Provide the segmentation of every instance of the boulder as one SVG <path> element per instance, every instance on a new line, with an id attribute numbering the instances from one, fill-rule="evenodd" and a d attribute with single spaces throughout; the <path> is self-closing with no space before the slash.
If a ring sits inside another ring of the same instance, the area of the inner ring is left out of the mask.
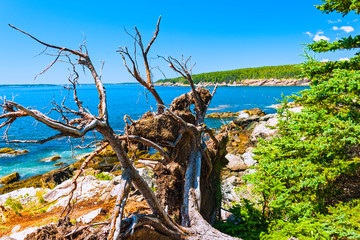
<path id="1" fill-rule="evenodd" d="M 260 117 L 256 115 L 252 116 L 251 116 L 247 118 L 237 118 L 233 120 L 234 124 L 243 128 L 249 125 L 250 123 L 254 122 L 259 121 Z"/>
<path id="2" fill-rule="evenodd" d="M 250 167 L 257 163 L 253 158 L 254 154 L 250 151 L 246 152 L 242 155 L 237 155 L 228 153 L 225 157 L 228 161 L 227 168 L 233 171 L 236 171 L 245 170 Z"/>
<path id="3" fill-rule="evenodd" d="M 10 235 L 9 237 L 17 240 L 24 240 L 28 234 L 30 234 L 34 232 L 39 228 L 37 227 L 31 227 L 33 228 L 28 228 L 20 232 L 17 232 Z"/>
<path id="4" fill-rule="evenodd" d="M 278 124 L 278 120 L 275 116 L 274 118 L 271 118 L 266 121 L 262 121 L 257 124 L 251 134 L 251 141 L 256 142 L 258 138 L 262 138 L 266 140 L 268 140 L 272 138 L 276 133 L 278 131 L 276 128 L 277 122 Z"/>
<path id="5" fill-rule="evenodd" d="M 242 156 L 242 158 L 247 168 L 248 168 L 256 164 L 257 163 L 256 160 L 253 159 L 254 154 L 250 151 L 245 152 Z"/>
<path id="6" fill-rule="evenodd" d="M 20 176 L 18 172 L 16 172 L 11 174 L 10 174 L 1 178 L 1 184 L 8 184 L 16 181 L 20 179 Z"/>
<path id="7" fill-rule="evenodd" d="M 104 211 L 102 208 L 98 208 L 100 209 L 97 209 L 91 212 L 76 219 L 78 222 L 82 222 L 83 224 L 87 224 L 91 222 L 99 215 Z"/>
<path id="8" fill-rule="evenodd" d="M 55 155 L 55 156 L 44 158 L 37 161 L 50 162 L 55 161 L 61 159 L 61 156 L 59 155 Z"/>
<path id="9" fill-rule="evenodd" d="M 232 154 L 228 154 L 224 157 L 228 160 L 227 168 L 233 171 L 245 170 L 247 167 L 244 161 L 241 156 L 239 156 Z"/>
<path id="10" fill-rule="evenodd" d="M 19 231 L 21 229 L 21 225 L 17 225 L 11 230 L 11 234 L 12 234 Z"/>
<path id="11" fill-rule="evenodd" d="M 247 113 L 247 112 L 243 110 L 244 111 L 240 111 L 238 117 L 239 118 L 246 118 L 250 117 L 249 113 Z"/>

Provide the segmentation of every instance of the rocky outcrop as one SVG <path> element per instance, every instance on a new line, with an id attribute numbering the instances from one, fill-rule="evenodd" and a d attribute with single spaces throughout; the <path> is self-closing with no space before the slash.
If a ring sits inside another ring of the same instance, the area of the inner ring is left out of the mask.
<path id="1" fill-rule="evenodd" d="M 11 174 L 10 174 L 1 178 L 1 184 L 8 184 L 19 180 L 20 178 L 20 176 L 18 172 L 16 172 Z"/>
<path id="2" fill-rule="evenodd" d="M 0 205 L 4 205 L 5 204 L 7 199 L 10 198 L 15 199 L 19 199 L 19 202 L 23 205 L 25 205 L 29 203 L 38 199 L 37 194 L 39 192 L 46 193 L 44 192 L 50 191 L 50 189 L 38 188 L 30 187 L 28 188 L 23 188 L 4 194 L 0 195 Z"/>
<path id="3" fill-rule="evenodd" d="M 41 176 L 41 185 L 46 188 L 53 188 L 57 185 L 70 178 L 73 176 L 73 173 L 75 169 L 70 166 L 66 166 L 58 169 L 53 170 Z"/>
<path id="4" fill-rule="evenodd" d="M 239 113 L 227 112 L 216 112 L 208 114 L 204 117 L 209 118 L 231 118 L 238 117 Z"/>
<path id="5" fill-rule="evenodd" d="M 85 200 L 90 199 L 95 196 L 100 194 L 106 187 L 110 181 L 104 181 L 98 180 L 95 176 L 90 175 L 83 177 L 79 177 L 77 180 L 77 188 L 74 194 L 74 199 L 76 198 L 78 203 Z M 50 211 L 58 207 L 63 207 L 67 204 L 69 196 L 70 191 L 71 192 L 73 188 L 72 179 L 68 179 L 57 186 L 54 189 L 43 195 L 43 199 L 48 202 L 51 202 L 57 200 L 59 200 L 46 211 Z"/>
<path id="6" fill-rule="evenodd" d="M 3 148 L 1 149 L 0 150 L 0 157 L 13 156 L 20 155 L 28 153 L 28 150 L 16 150 L 9 148 Z"/>

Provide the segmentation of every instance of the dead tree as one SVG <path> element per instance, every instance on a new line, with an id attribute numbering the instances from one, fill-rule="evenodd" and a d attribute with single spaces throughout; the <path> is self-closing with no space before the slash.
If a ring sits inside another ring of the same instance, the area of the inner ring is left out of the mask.
<path id="1" fill-rule="evenodd" d="M 75 73 L 75 79 L 70 79 L 73 87 L 73 96 L 77 109 L 71 109 L 62 104 L 55 109 L 62 117 L 62 121 L 55 120 L 37 110 L 25 107 L 13 101 L 3 100 L 3 112 L 0 119 L 5 119 L 0 128 L 10 125 L 20 117 L 31 117 L 60 133 L 43 140 L 15 141 L 41 143 L 62 137 L 80 138 L 90 131 L 97 130 L 103 137 L 105 142 L 111 146 L 120 162 L 122 170 L 120 187 L 111 223 L 103 227 L 108 240 L 125 238 L 142 227 L 148 227 L 172 239 L 234 239 L 221 233 L 208 224 L 213 220 L 218 208 L 219 196 L 215 196 L 217 203 L 208 200 L 214 199 L 214 192 L 211 185 L 211 181 L 219 183 L 219 173 L 225 152 L 226 136 L 214 136 L 212 131 L 203 124 L 204 116 L 216 89 L 211 94 L 208 89 L 195 88 L 186 62 L 179 62 L 172 58 L 166 59 L 171 67 L 186 78 L 192 87 L 192 92 L 181 96 L 175 99 L 169 108 L 165 107 L 151 82 L 151 75 L 147 57 L 150 48 L 156 38 L 159 31 L 160 17 L 155 34 L 145 50 L 143 46 L 140 33 L 136 30 L 137 36 L 133 39 L 140 47 L 147 72 L 147 82 L 141 78 L 137 66 L 136 58 L 132 58 L 126 49 L 119 49 L 126 67 L 136 80 L 150 91 L 158 103 L 158 111 L 156 115 L 152 114 L 145 114 L 143 118 L 133 122 L 126 128 L 126 134 L 122 136 L 115 134 L 108 121 L 107 103 L 105 88 L 88 54 L 87 48 L 83 44 L 78 51 L 48 44 L 21 30 L 11 25 L 11 27 L 27 35 L 47 48 L 58 50 L 58 54 L 50 67 L 61 57 L 77 57 L 77 63 L 71 66 L 79 65 L 90 71 L 99 94 L 98 114 L 94 115 L 84 108 L 77 94 L 76 88 L 78 75 Z M 123 146 L 123 141 L 140 143 L 158 150 L 163 157 L 163 161 L 157 165 L 158 184 L 165 179 L 176 173 L 181 201 L 176 201 L 174 205 L 168 204 L 171 196 L 163 195 L 164 186 L 159 185 L 160 190 L 156 196 L 154 192 L 139 174 L 128 157 Z M 134 215 L 128 219 L 123 219 L 123 211 L 131 186 L 135 187 L 143 195 L 152 211 L 151 215 Z M 125 56 L 129 58 L 133 66 L 133 72 L 126 64 Z M 195 116 L 190 109 L 191 104 L 195 104 Z M 182 220 L 175 221 L 171 218 L 174 214 Z M 209 141 L 203 138 L 204 134 L 209 135 Z M 162 125 L 159 129 L 153 127 Z"/>

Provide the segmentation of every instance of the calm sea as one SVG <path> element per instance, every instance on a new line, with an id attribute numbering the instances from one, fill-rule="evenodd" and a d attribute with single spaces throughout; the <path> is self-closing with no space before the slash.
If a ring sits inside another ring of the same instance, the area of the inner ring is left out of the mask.
<path id="1" fill-rule="evenodd" d="M 18 149 L 26 149 L 30 152 L 24 155 L 9 157 L 0 157 L 0 177 L 4 176 L 13 172 L 19 172 L 22 179 L 47 172 L 56 168 L 53 162 L 39 162 L 37 160 L 58 154 L 62 157 L 61 161 L 67 164 L 70 164 L 75 161 L 72 156 L 83 153 L 84 151 L 75 150 L 71 151 L 72 146 L 78 145 L 79 141 L 73 141 L 66 138 L 41 144 L 10 144 L 0 143 L 0 148 L 7 147 Z M 258 107 L 268 113 L 274 113 L 277 111 L 271 106 L 277 103 L 277 99 L 281 99 L 281 94 L 290 95 L 300 91 L 308 87 L 219 87 L 213 100 L 209 108 L 208 113 L 215 112 L 238 111 Z M 123 117 L 126 114 L 135 119 L 139 118 L 143 113 L 152 109 L 156 109 L 156 105 L 150 94 L 146 94 L 143 87 L 133 84 L 123 84 L 121 85 L 105 85 L 107 94 L 109 118 L 111 126 L 115 129 L 119 130 L 123 130 L 124 126 Z M 74 107 L 72 100 L 72 94 L 59 85 L 53 86 L 25 85 L 27 86 L 0 86 L 0 96 L 10 100 L 14 99 L 17 102 L 25 106 L 34 108 L 45 113 L 49 112 L 53 106 L 48 102 L 56 102 L 60 105 L 65 97 L 65 106 Z M 28 117 L 19 119 L 10 128 L 8 134 L 9 140 L 19 139 L 24 140 L 33 140 L 44 139 L 57 133 L 54 131 Z M 97 91 L 93 85 L 81 85 L 78 90 L 80 100 L 84 102 L 84 106 L 89 109 L 91 113 L 97 114 L 98 97 Z M 191 90 L 186 87 L 157 87 L 158 92 L 166 104 L 170 104 L 172 99 Z M 207 124 L 212 127 L 218 127 L 223 123 L 216 120 L 207 119 Z M 84 143 L 94 141 L 94 135 L 90 133 L 84 139 Z M 54 110 L 49 115 L 56 119 L 61 119 L 59 115 Z M 0 134 L 4 133 L 4 129 L 0 129 Z"/>

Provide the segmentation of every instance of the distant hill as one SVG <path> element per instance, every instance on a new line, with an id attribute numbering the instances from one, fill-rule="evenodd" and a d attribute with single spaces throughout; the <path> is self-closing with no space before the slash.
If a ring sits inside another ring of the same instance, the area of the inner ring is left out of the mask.
<path id="1" fill-rule="evenodd" d="M 251 68 L 246 68 L 226 71 L 212 72 L 208 73 L 204 73 L 193 75 L 193 79 L 195 83 L 203 82 L 204 83 L 221 83 L 225 82 L 226 83 L 239 82 L 246 79 L 286 79 L 293 78 L 297 79 L 301 78 L 301 71 L 299 65 L 292 65 L 270 66 Z M 167 82 L 174 83 L 178 82 L 183 83 L 187 83 L 183 77 L 177 77 L 179 78 L 164 79 L 158 80 L 157 83 L 163 83 Z"/>

